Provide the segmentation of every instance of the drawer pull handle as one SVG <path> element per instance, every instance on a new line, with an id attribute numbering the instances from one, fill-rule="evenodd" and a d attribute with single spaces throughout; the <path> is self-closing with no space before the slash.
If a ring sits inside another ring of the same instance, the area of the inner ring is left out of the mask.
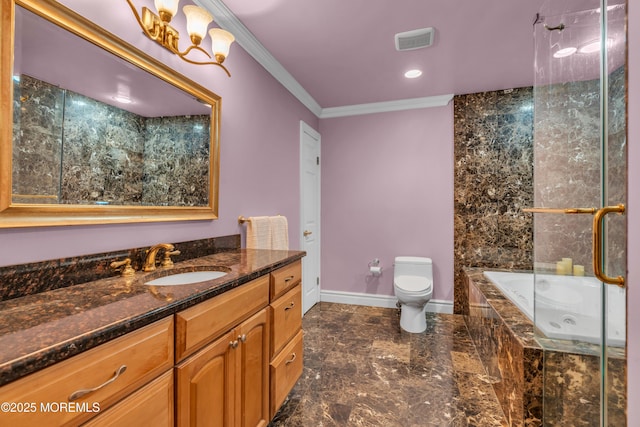
<path id="1" fill-rule="evenodd" d="M 292 275 L 287 277 L 284 280 L 285 284 L 286 283 L 294 279 L 296 277 Z"/>
<path id="2" fill-rule="evenodd" d="M 295 305 L 294 302 L 291 302 L 290 305 L 284 308 L 285 311 L 292 309 Z"/>
<path id="3" fill-rule="evenodd" d="M 230 347 L 234 349 L 238 347 L 239 343 L 238 340 L 234 340 L 229 343 Z"/>
<path id="4" fill-rule="evenodd" d="M 96 387 L 88 389 L 83 389 L 76 391 L 69 396 L 68 399 L 69 403 L 79 399 L 84 396 L 99 390 L 114 382 L 118 377 L 126 371 L 127 367 L 126 365 L 121 365 L 115 372 L 113 376 L 108 380 L 102 384 Z"/>
<path id="5" fill-rule="evenodd" d="M 296 360 L 296 353 L 292 353 L 292 358 L 286 361 L 285 364 L 286 365 L 288 365 L 292 363 Z"/>
<path id="6" fill-rule="evenodd" d="M 238 336 L 238 340 L 243 343 L 245 343 L 247 338 L 246 335 L 247 334 L 243 334 Z"/>

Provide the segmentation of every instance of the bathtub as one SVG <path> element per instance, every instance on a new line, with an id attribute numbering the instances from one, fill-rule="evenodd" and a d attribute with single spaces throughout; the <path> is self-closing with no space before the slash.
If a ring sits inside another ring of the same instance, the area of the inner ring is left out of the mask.
<path id="1" fill-rule="evenodd" d="M 484 271 L 485 277 L 495 284 L 503 294 L 534 322 L 539 330 L 548 338 L 583 341 L 599 345 L 601 341 L 600 335 L 601 327 L 600 313 L 601 291 L 602 284 L 593 277 L 563 276 L 540 274 L 535 275 L 536 284 L 535 299 L 534 298 L 534 274 L 510 272 Z M 613 285 L 606 285 L 608 308 L 607 342 L 609 346 L 625 347 L 626 305 L 625 290 Z"/>

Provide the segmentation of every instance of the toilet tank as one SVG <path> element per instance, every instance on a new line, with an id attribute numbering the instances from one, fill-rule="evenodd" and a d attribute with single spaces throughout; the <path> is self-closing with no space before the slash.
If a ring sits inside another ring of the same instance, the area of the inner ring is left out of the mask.
<path id="1" fill-rule="evenodd" d="M 417 276 L 432 279 L 432 261 L 430 258 L 409 256 L 400 256 L 395 258 L 394 267 L 394 277 L 404 275 Z"/>

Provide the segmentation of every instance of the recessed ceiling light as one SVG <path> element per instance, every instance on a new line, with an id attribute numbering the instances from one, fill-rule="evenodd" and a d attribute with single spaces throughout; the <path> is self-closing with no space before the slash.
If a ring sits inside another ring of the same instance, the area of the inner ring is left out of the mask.
<path id="1" fill-rule="evenodd" d="M 601 48 L 599 40 L 596 40 L 581 47 L 579 51 L 581 52 L 579 53 L 585 53 L 587 54 L 592 53 L 599 52 Z"/>
<path id="2" fill-rule="evenodd" d="M 122 95 L 116 95 L 112 98 L 116 101 L 121 103 L 126 104 L 132 103 L 132 101 L 129 97 Z"/>
<path id="3" fill-rule="evenodd" d="M 561 58 L 566 57 L 572 55 L 577 52 L 577 48 L 573 47 L 567 47 L 569 48 L 564 48 L 559 50 L 553 54 L 554 58 Z"/>
<path id="4" fill-rule="evenodd" d="M 405 72 L 404 76 L 411 79 L 419 77 L 422 75 L 422 71 L 417 69 L 413 69 L 406 72 Z"/>
<path id="5" fill-rule="evenodd" d="M 621 5 L 609 5 L 611 6 L 607 6 L 607 11 L 610 11 L 616 8 Z M 597 14 L 601 13 L 601 8 L 597 8 L 596 11 Z"/>

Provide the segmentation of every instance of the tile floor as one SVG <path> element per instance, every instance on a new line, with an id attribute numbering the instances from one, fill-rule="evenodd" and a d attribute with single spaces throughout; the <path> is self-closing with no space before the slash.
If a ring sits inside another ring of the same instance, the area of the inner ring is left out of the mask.
<path id="1" fill-rule="evenodd" d="M 307 312 L 303 319 L 305 368 L 302 376 L 270 426 L 302 426 L 306 427 L 325 426 L 456 426 L 508 426 L 471 340 L 462 317 L 454 315 L 427 313 L 428 328 L 424 334 L 410 334 L 400 330 L 398 310 L 326 303 L 320 303 Z"/>

